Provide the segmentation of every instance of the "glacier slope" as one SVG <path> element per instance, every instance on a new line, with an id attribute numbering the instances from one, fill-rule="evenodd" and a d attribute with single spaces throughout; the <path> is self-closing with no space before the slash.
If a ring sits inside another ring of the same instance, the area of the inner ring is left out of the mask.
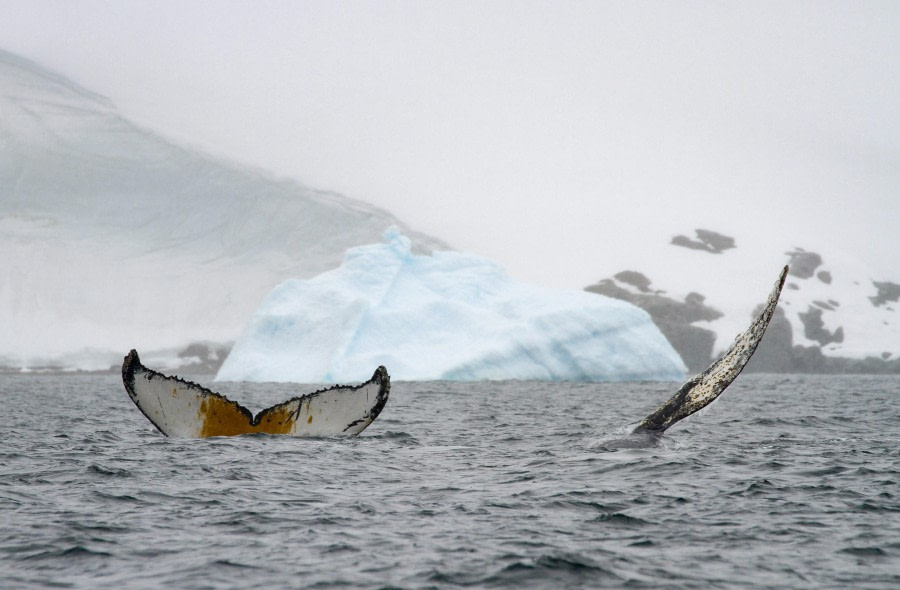
<path id="1" fill-rule="evenodd" d="M 0 252 L 0 369 L 35 368 L 103 370 L 120 365 L 123 352 L 140 345 L 148 362 L 167 370 L 184 361 L 176 353 L 193 341 L 232 342 L 264 295 L 286 276 L 311 277 L 337 265 L 348 247 L 377 240 L 388 227 L 403 224 L 385 211 L 335 194 L 316 190 L 174 144 L 124 119 L 109 101 L 25 59 L 0 51 Z M 405 229 L 424 252 L 444 245 L 437 240 Z"/>

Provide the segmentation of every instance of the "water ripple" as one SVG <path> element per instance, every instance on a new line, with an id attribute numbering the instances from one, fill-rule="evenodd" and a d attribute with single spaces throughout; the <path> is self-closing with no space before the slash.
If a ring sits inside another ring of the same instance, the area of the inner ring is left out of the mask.
<path id="1" fill-rule="evenodd" d="M 851 376 L 746 376 L 714 406 L 671 429 L 656 448 L 604 449 L 603 442 L 627 435 L 627 426 L 668 395 L 670 384 L 399 383 L 381 418 L 358 438 L 334 440 L 267 436 L 185 440 L 163 438 L 134 407 L 115 376 L 44 376 L 0 376 L 0 395 L 15 412 L 15 424 L 0 424 L 0 588 L 251 587 L 334 588 L 778 588 L 900 588 L 900 519 L 896 394 L 900 381 L 894 377 L 868 377 L 865 395 L 846 396 L 855 387 Z M 235 397 L 256 408 L 271 405 L 297 386 L 241 384 Z"/>

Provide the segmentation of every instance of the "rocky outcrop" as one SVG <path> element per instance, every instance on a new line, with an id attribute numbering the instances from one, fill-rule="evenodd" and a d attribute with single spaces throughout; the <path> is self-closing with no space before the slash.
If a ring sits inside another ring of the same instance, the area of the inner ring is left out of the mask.
<path id="1" fill-rule="evenodd" d="M 808 279 L 814 276 L 817 268 L 822 265 L 822 258 L 818 253 L 804 251 L 802 248 L 798 248 L 793 251 L 785 253 L 789 256 L 789 264 L 791 268 L 791 276 L 800 279 Z M 822 282 L 830 282 L 830 274 L 827 281 Z"/>
<path id="2" fill-rule="evenodd" d="M 841 312 L 847 309 L 859 310 L 859 301 L 847 301 L 842 309 L 840 298 L 860 291 L 843 289 L 835 281 L 847 283 L 847 277 L 828 267 L 819 253 L 796 247 L 785 253 L 791 266 L 789 278 L 779 306 L 757 351 L 747 366 L 748 371 L 782 373 L 900 373 L 900 355 L 891 350 L 876 352 L 864 359 L 836 356 L 856 325 L 854 317 Z M 693 291 L 680 300 L 654 285 L 650 277 L 636 270 L 626 270 L 586 288 L 586 290 L 627 301 L 647 311 L 692 373 L 702 371 L 712 363 L 717 334 L 710 329 L 694 324 L 719 318 L 723 314 L 707 302 L 705 295 Z M 672 245 L 719 255 L 736 245 L 733 238 L 708 230 L 697 229 L 695 239 L 680 235 L 671 240 Z M 886 281 L 871 281 L 876 293 L 868 298 L 888 330 L 893 325 L 894 303 L 900 301 L 900 284 Z M 748 314 L 746 321 L 750 322 L 754 314 Z"/>
<path id="3" fill-rule="evenodd" d="M 663 291 L 654 291 L 650 289 L 651 282 L 644 274 L 634 271 L 624 271 L 615 275 L 614 279 L 605 279 L 585 289 L 589 291 L 627 301 L 647 311 L 659 329 L 677 351 L 690 371 L 697 372 L 704 369 L 709 365 L 715 342 L 715 335 L 712 331 L 692 325 L 696 321 L 711 321 L 722 316 L 721 312 L 705 304 L 705 298 L 697 293 L 689 293 L 681 302 L 663 295 Z"/>
<path id="4" fill-rule="evenodd" d="M 672 238 L 671 244 L 691 249 L 703 251 L 711 253 L 718 254 L 735 247 L 735 242 L 734 238 L 713 231 L 702 229 L 695 229 L 696 240 L 683 235 L 679 235 Z"/>
<path id="5" fill-rule="evenodd" d="M 822 346 L 832 343 L 839 343 L 844 341 L 844 334 L 843 327 L 839 327 L 833 331 L 829 331 L 824 327 L 823 314 L 823 307 L 810 306 L 806 312 L 800 312 L 798 315 L 804 326 L 804 334 L 806 338 L 817 342 Z M 834 309 L 829 306 L 824 309 Z"/>
<path id="6" fill-rule="evenodd" d="M 836 374 L 848 373 L 869 374 L 900 374 L 900 358 L 891 360 L 890 354 L 862 359 L 855 359 L 826 356 L 820 347 L 796 345 L 793 342 L 793 330 L 782 309 L 777 309 L 764 338 L 745 370 L 751 372 L 782 373 L 813 373 Z"/>
<path id="7" fill-rule="evenodd" d="M 179 371 L 186 374 L 216 374 L 226 358 L 232 347 L 232 343 L 225 344 L 202 342 L 196 342 L 190 344 L 178 353 L 178 357 L 184 363 L 179 367 Z"/>
<path id="8" fill-rule="evenodd" d="M 890 302 L 897 302 L 900 297 L 900 285 L 890 282 L 872 282 L 877 291 L 876 295 L 869 298 L 873 305 L 873 306 L 878 307 L 882 305 L 885 305 Z"/>

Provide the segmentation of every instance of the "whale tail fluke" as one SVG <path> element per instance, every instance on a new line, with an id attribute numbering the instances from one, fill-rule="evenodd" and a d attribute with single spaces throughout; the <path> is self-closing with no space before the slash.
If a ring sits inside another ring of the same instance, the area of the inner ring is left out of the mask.
<path id="1" fill-rule="evenodd" d="M 293 398 L 263 410 L 255 416 L 245 407 L 217 393 L 189 381 L 159 373 L 143 366 L 136 351 L 132 350 L 124 359 L 122 370 L 123 383 L 130 398 L 155 427 L 166 436 L 196 438 L 260 433 L 326 437 L 356 435 L 372 423 L 381 412 L 387 402 L 390 391 L 390 377 L 383 366 L 378 367 L 369 381 L 355 386 L 336 386 Z"/>
<path id="2" fill-rule="evenodd" d="M 789 268 L 785 265 L 762 310 L 749 327 L 737 336 L 734 342 L 725 354 L 704 371 L 689 380 L 668 400 L 640 422 L 632 434 L 654 433 L 658 436 L 674 424 L 710 404 L 729 386 L 745 367 L 757 348 L 774 314 Z"/>

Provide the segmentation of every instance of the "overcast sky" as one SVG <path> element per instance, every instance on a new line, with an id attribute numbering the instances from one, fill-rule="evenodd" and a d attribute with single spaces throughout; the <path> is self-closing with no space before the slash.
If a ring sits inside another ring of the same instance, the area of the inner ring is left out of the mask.
<path id="1" fill-rule="evenodd" d="M 864 260 L 886 280 L 900 277 L 900 2 L 706 2 L 264 1 L 260 2 L 1 0 L 0 47 L 36 61 L 113 100 L 126 116 L 175 140 L 381 206 L 415 228 L 445 240 L 454 247 L 495 258 L 522 280 L 579 288 L 617 271 L 621 250 L 705 227 L 726 233 L 746 231 L 748 220 L 768 224 L 773 235 L 796 235 L 798 246 L 837 245 Z"/>

